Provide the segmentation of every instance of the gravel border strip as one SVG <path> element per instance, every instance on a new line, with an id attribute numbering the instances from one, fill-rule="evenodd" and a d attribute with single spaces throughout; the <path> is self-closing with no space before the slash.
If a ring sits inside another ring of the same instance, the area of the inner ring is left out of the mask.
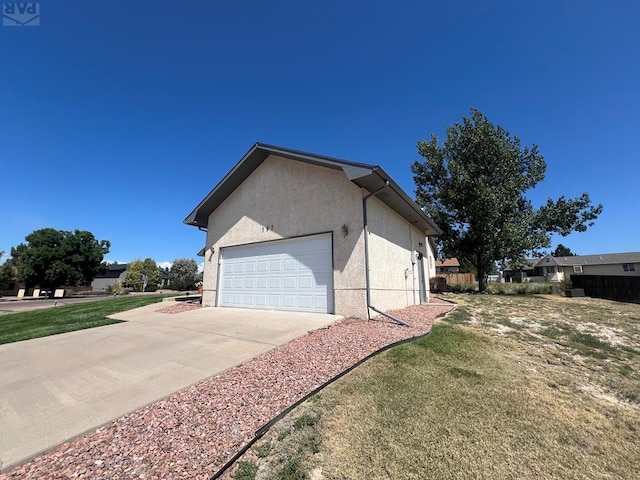
<path id="1" fill-rule="evenodd" d="M 373 357 L 378 355 L 386 351 L 404 344 L 419 340 L 429 335 L 431 332 L 430 330 L 425 333 L 404 339 L 385 346 L 371 353 L 335 376 L 317 388 L 307 394 L 273 418 L 266 424 L 256 431 L 254 437 L 221 468 L 209 479 L 215 480 L 221 477 L 239 460 L 247 453 L 250 448 L 268 432 L 277 423 L 297 407 L 308 400 L 315 395 L 359 366 Z M 449 312 L 445 312 L 437 316 L 444 315 Z M 444 306 L 441 303 L 437 306 Z M 376 320 L 381 320 L 378 316 Z"/>
<path id="2" fill-rule="evenodd" d="M 348 319 L 311 332 L 280 347 L 271 350 L 245 363 L 120 418 L 90 434 L 60 446 L 23 464 L 0 476 L 0 480 L 17 479 L 61 479 L 80 478 L 103 479 L 146 479 L 181 478 L 208 479 L 251 441 L 258 431 L 275 417 L 338 375 L 373 353 L 391 344 L 423 335 L 429 331 L 436 317 L 451 310 L 453 306 L 440 304 L 408 307 L 391 313 L 409 323 L 412 327 L 402 327 L 385 319 L 370 321 Z"/>

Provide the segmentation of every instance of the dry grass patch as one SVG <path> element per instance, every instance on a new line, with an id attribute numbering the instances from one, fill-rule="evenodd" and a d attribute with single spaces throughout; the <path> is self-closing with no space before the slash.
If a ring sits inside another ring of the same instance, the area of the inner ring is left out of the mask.
<path id="1" fill-rule="evenodd" d="M 630 479 L 640 471 L 640 305 L 585 299 L 557 299 L 553 297 L 513 297 L 478 295 L 454 296 L 461 306 L 434 327 L 431 335 L 419 341 L 391 350 L 361 366 L 286 417 L 256 448 L 265 455 L 254 460 L 261 466 L 255 478 L 283 478 L 284 467 L 293 463 L 297 474 L 288 478 L 341 479 L 466 479 L 470 478 L 579 479 Z"/>

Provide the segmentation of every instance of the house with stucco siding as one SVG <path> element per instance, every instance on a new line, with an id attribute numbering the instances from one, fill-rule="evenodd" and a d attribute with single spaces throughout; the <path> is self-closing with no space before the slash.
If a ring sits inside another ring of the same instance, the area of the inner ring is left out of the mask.
<path id="1" fill-rule="evenodd" d="M 96 275 L 92 281 L 91 286 L 91 290 L 94 292 L 106 292 L 109 288 L 114 286 L 117 284 L 123 285 L 126 278 L 127 268 L 127 264 L 112 263 L 107 266 L 107 270 L 103 273 Z"/>
<path id="2" fill-rule="evenodd" d="M 615 253 L 588 255 L 579 255 L 559 257 L 548 255 L 538 260 L 535 264 L 536 274 L 543 277 L 548 281 L 561 281 L 569 278 L 573 275 L 625 276 L 640 276 L 640 252 L 626 252 L 624 253 Z"/>
<path id="3" fill-rule="evenodd" d="M 184 223 L 207 231 L 204 250 L 203 305 L 333 313 L 365 319 L 378 313 L 429 301 L 429 277 L 435 273 L 434 251 L 429 237 L 442 233 L 438 227 L 380 166 L 358 163 L 260 143 L 256 143 L 185 219 Z"/>

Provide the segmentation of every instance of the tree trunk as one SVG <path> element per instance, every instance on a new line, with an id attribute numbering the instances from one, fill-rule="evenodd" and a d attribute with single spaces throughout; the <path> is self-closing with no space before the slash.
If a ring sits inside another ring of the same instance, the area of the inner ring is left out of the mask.
<path id="1" fill-rule="evenodd" d="M 485 265 L 480 255 L 478 255 L 476 264 L 477 276 L 479 287 L 479 293 L 483 293 L 487 291 L 487 274 L 488 270 Z"/>
<path id="2" fill-rule="evenodd" d="M 484 272 L 480 267 L 478 270 L 478 291 L 481 293 L 485 293 L 487 290 L 487 277 L 486 272 Z"/>

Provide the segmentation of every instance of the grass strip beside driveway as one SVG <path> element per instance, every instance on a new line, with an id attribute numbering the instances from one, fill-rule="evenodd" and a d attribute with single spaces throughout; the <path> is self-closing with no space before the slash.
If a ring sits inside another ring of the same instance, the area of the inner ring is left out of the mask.
<path id="1" fill-rule="evenodd" d="M 109 298 L 88 303 L 61 306 L 40 310 L 7 314 L 0 317 L 0 344 L 15 342 L 117 323 L 122 321 L 105 318 L 109 315 L 162 301 L 166 295 L 148 295 L 140 296 Z"/>

